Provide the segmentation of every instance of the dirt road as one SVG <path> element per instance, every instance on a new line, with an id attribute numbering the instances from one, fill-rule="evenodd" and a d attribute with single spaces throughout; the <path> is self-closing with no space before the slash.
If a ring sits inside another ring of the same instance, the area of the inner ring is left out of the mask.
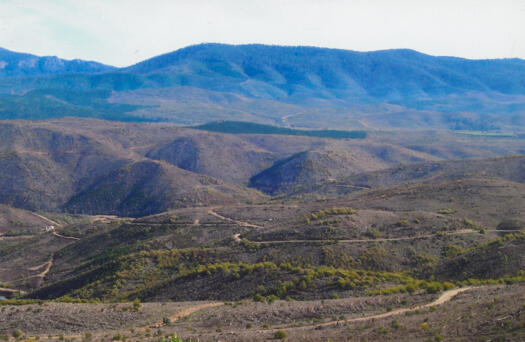
<path id="1" fill-rule="evenodd" d="M 35 212 L 31 212 L 34 216 L 38 217 L 48 222 L 49 223 L 58 227 L 59 227 L 63 226 L 59 223 L 44 216 L 36 213 Z"/>
<path id="2" fill-rule="evenodd" d="M 334 321 L 322 323 L 300 326 L 283 326 L 265 330 L 261 330 L 257 332 L 269 332 L 285 329 L 292 330 L 305 329 L 335 325 L 345 323 L 349 323 L 366 321 L 385 318 L 427 308 L 433 306 L 441 305 L 449 301 L 458 294 L 472 289 L 472 287 L 466 287 L 462 288 L 458 288 L 449 290 L 444 292 L 435 300 L 429 303 L 409 308 L 404 308 L 398 309 L 384 313 L 338 321 Z"/>
<path id="3" fill-rule="evenodd" d="M 19 293 L 23 295 L 27 293 L 26 292 L 22 290 L 15 289 L 5 288 L 0 287 L 0 292 L 18 293 Z"/>
<path id="4" fill-rule="evenodd" d="M 260 226 L 246 222 L 237 220 L 223 216 L 219 214 L 214 211 L 214 208 L 213 208 L 208 211 L 208 214 L 218 218 L 225 221 L 237 224 L 238 225 L 243 227 L 258 228 L 262 228 L 264 227 Z"/>
<path id="5" fill-rule="evenodd" d="M 45 276 L 50 270 L 53 264 L 54 258 L 54 253 L 52 253 L 49 260 L 46 265 L 45 269 L 40 273 L 37 275 L 35 276 L 38 277 L 44 278 Z"/>
<path id="6" fill-rule="evenodd" d="M 52 253 L 48 261 L 40 265 L 29 267 L 28 270 L 33 271 L 35 271 L 45 266 L 45 267 L 40 273 L 23 278 L 13 280 L 13 282 L 17 282 L 26 280 L 38 277 L 43 278 L 45 277 L 50 270 L 53 264 L 54 260 L 54 253 Z"/>
<path id="7" fill-rule="evenodd" d="M 73 240 L 77 241 L 81 239 L 79 238 L 69 236 L 65 236 L 60 234 L 55 231 L 53 231 L 52 234 L 57 237 L 65 239 Z"/>
<path id="8" fill-rule="evenodd" d="M 193 306 L 187 308 L 177 312 L 169 316 L 170 322 L 174 322 L 180 319 L 188 316 L 198 311 L 208 308 L 216 307 L 224 305 L 224 303 L 222 302 L 213 302 L 209 303 L 205 303 Z M 147 327 L 154 328 L 158 328 L 163 326 L 164 325 L 163 321 L 159 321 Z"/>

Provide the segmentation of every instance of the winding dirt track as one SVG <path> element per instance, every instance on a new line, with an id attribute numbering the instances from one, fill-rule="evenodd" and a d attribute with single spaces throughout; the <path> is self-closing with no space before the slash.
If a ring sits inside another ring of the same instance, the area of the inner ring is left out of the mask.
<path id="1" fill-rule="evenodd" d="M 7 236 L 3 235 L 5 234 L 0 234 L 0 241 L 7 240 L 12 240 L 27 239 L 34 238 L 34 235 L 23 235 Z"/>
<path id="2" fill-rule="evenodd" d="M 281 329 L 294 330 L 298 330 L 349 323 L 366 321 L 385 318 L 434 306 L 443 304 L 451 300 L 458 294 L 472 289 L 472 287 L 452 289 L 444 292 L 435 300 L 429 303 L 409 308 L 403 308 L 384 313 L 338 321 L 334 321 L 322 323 L 300 326 L 281 326 L 268 329 L 254 331 L 257 333 L 271 333 Z M 223 306 L 224 302 L 210 302 L 189 307 L 181 310 L 169 316 L 171 321 L 176 321 L 182 318 L 184 318 L 198 311 L 215 307 Z M 160 321 L 141 328 L 141 330 L 145 330 L 149 328 L 158 328 L 162 326 L 164 322 Z M 81 333 L 66 336 L 69 338 L 75 338 L 82 337 Z M 234 333 L 239 332 L 239 330 L 231 330 L 226 333 Z"/>
<path id="3" fill-rule="evenodd" d="M 43 267 L 48 265 L 49 263 L 49 261 L 47 261 L 42 264 L 36 266 L 30 267 L 28 267 L 28 270 L 33 271 L 37 271 L 37 270 L 42 268 Z"/>
<path id="4" fill-rule="evenodd" d="M 216 307 L 224 305 L 224 303 L 222 302 L 213 302 L 209 303 L 206 303 L 193 306 L 187 308 L 177 312 L 169 316 L 170 321 L 174 322 L 180 319 L 188 316 L 198 311 L 209 308 Z M 154 324 L 147 326 L 153 328 L 158 328 L 163 326 L 165 324 L 161 321 L 157 321 L 159 322 L 153 323 Z"/>
<path id="5" fill-rule="evenodd" d="M 429 303 L 407 308 L 402 308 L 379 314 L 354 318 L 345 320 L 327 322 L 301 326 L 282 326 L 271 328 L 273 329 L 258 330 L 257 333 L 273 332 L 282 329 L 294 330 L 335 325 L 343 323 L 352 323 L 385 318 L 427 308 L 433 306 L 441 305 L 449 301 L 458 294 L 472 289 L 472 287 L 465 287 L 463 288 L 458 288 L 445 291 L 436 299 Z M 173 322 L 190 315 L 198 311 L 219 306 L 223 306 L 224 302 L 212 302 L 189 307 L 177 312 L 168 317 Z M 160 321 L 148 326 L 152 328 L 158 328 L 162 326 L 164 322 Z"/>
<path id="6" fill-rule="evenodd" d="M 238 225 L 243 227 L 258 228 L 262 228 L 264 227 L 260 226 L 246 222 L 237 220 L 223 216 L 219 214 L 214 211 L 215 208 L 213 208 L 208 211 L 208 214 L 218 218 L 222 220 L 237 224 Z"/>
<path id="7" fill-rule="evenodd" d="M 38 217 L 48 222 L 49 223 L 59 227 L 63 226 L 61 224 L 42 215 L 38 214 L 34 212 L 32 212 L 30 213 L 37 217 Z"/>
<path id="8" fill-rule="evenodd" d="M 22 290 L 15 289 L 5 288 L 0 287 L 0 292 L 1 292 L 17 293 L 18 292 L 22 294 L 26 294 L 26 292 Z"/>
<path id="9" fill-rule="evenodd" d="M 257 333 L 271 332 L 283 329 L 294 330 L 305 329 L 328 326 L 336 325 L 344 323 L 350 323 L 366 321 L 385 318 L 414 311 L 419 310 L 433 306 L 437 306 L 448 302 L 458 294 L 472 289 L 472 287 L 465 287 L 463 288 L 458 288 L 445 291 L 435 300 L 429 303 L 409 308 L 401 308 L 389 312 L 367 316 L 360 317 L 344 320 L 327 322 L 301 326 L 282 326 L 264 330 L 258 330 Z"/>
<path id="10" fill-rule="evenodd" d="M 44 278 L 45 276 L 50 270 L 53 264 L 54 260 L 54 253 L 52 253 L 48 262 L 45 268 L 42 272 L 35 276 L 38 277 Z"/>
<path id="11" fill-rule="evenodd" d="M 58 227 L 62 227 L 62 224 L 61 224 L 42 215 L 32 212 L 33 215 L 38 217 Z M 60 234 L 55 231 L 53 231 L 52 234 L 57 237 L 65 239 L 74 240 L 80 240 L 80 239 L 75 237 L 65 236 Z"/>
<path id="12" fill-rule="evenodd" d="M 363 243 L 378 242 L 401 241 L 405 241 L 432 238 L 438 236 L 462 235 L 465 234 L 480 233 L 476 230 L 472 229 L 463 229 L 450 232 L 443 232 L 428 234 L 413 236 L 409 236 L 393 238 L 362 239 L 341 239 L 339 240 L 335 239 L 313 240 L 278 240 L 256 241 L 252 241 L 253 243 L 264 244 L 274 244 L 297 243 L 327 242 L 331 241 L 339 243 Z M 236 224 L 243 227 L 258 228 L 263 228 L 263 227 L 243 221 L 236 220 L 219 214 L 214 211 L 215 208 L 211 208 L 207 213 L 222 220 Z M 518 232 L 521 230 L 502 230 L 492 229 L 486 231 L 493 232 Z M 241 242 L 241 238 L 239 232 L 231 237 L 237 242 Z"/>
<path id="13" fill-rule="evenodd" d="M 73 240 L 77 241 L 81 239 L 79 238 L 69 236 L 65 236 L 60 234 L 55 231 L 53 231 L 52 234 L 57 237 L 65 239 Z"/>
<path id="14" fill-rule="evenodd" d="M 19 279 L 13 280 L 13 282 L 17 282 L 26 280 L 39 277 L 44 278 L 50 270 L 53 264 L 54 260 L 54 253 L 52 253 L 48 261 L 40 265 L 35 266 L 33 267 L 29 267 L 28 270 L 35 271 L 45 266 L 45 268 L 39 273 L 34 275 Z"/>

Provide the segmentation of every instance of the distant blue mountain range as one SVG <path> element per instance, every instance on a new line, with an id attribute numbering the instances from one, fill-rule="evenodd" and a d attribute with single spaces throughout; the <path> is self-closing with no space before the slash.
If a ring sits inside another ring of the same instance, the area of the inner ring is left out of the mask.
<path id="1" fill-rule="evenodd" d="M 341 98 L 366 96 L 380 98 L 418 97 L 428 95 L 440 95 L 473 91 L 509 94 L 525 94 L 525 60 L 515 59 L 483 60 L 470 60 L 452 57 L 436 57 L 405 49 L 365 52 L 309 47 L 292 47 L 257 45 L 200 44 L 149 59 L 122 71 L 148 75 L 170 84 L 191 85 L 212 89 L 241 91 L 247 95 L 281 98 L 301 94 L 319 97 L 337 97 Z"/>
<path id="2" fill-rule="evenodd" d="M 453 57 L 436 57 L 405 49 L 364 52 L 311 47 L 293 47 L 258 45 L 199 44 L 155 57 L 125 68 L 117 68 L 97 63 L 78 60 L 68 61 L 53 57 L 38 57 L 0 49 L 0 95 L 0 117 L 38 119 L 68 115 L 123 119 L 158 120 L 189 124 L 220 120 L 239 120 L 299 127 L 346 128 L 399 128 L 416 127 L 489 130 L 498 129 L 518 129 L 525 125 L 525 59 L 471 60 Z M 28 111 L 28 106 L 36 109 Z"/>

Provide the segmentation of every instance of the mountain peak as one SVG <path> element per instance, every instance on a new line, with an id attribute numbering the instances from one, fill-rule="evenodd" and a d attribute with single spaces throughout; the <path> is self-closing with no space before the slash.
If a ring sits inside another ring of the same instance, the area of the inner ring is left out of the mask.
<path id="1" fill-rule="evenodd" d="M 7 77 L 23 77 L 39 75 L 50 75 L 76 73 L 94 73 L 110 71 L 115 69 L 114 67 L 95 62 L 77 59 L 71 60 L 62 59 L 56 56 L 44 56 L 42 57 L 30 54 L 16 52 L 0 47 L 0 78 Z"/>

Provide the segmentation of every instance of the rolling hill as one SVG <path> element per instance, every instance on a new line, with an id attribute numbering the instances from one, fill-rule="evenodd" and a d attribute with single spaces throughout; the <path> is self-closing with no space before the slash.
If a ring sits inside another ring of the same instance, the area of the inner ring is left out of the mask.
<path id="1" fill-rule="evenodd" d="M 260 190 L 271 194 L 294 195 L 312 193 L 317 195 L 321 194 L 342 195 L 362 189 L 370 189 L 387 187 L 410 183 L 427 183 L 466 178 L 479 178 L 500 179 L 523 183 L 525 179 L 525 159 L 522 155 L 492 159 L 481 159 L 423 162 L 416 162 L 419 160 L 408 160 L 393 168 L 368 172 L 360 172 L 346 165 L 334 166 L 329 163 L 317 163 L 310 157 L 308 161 L 304 162 L 304 155 L 298 155 L 287 160 L 277 162 L 270 168 L 252 177 L 250 185 Z M 287 179 L 283 180 L 279 175 L 286 175 Z M 355 173 L 346 177 L 345 173 Z"/>
<path id="2" fill-rule="evenodd" d="M 394 135 L 372 134 L 363 139 L 335 139 L 277 134 L 233 134 L 209 132 L 167 124 L 110 122 L 99 120 L 70 118 L 45 122 L 7 121 L 0 123 L 0 165 L 4 171 L 0 176 L 0 200 L 2 204 L 31 210 L 64 211 L 79 213 L 143 216 L 179 207 L 264 200 L 265 196 L 252 189 L 260 190 L 268 194 L 290 196 L 311 194 L 315 196 L 341 195 L 365 188 L 375 188 L 398 185 L 405 182 L 427 182 L 470 177 L 495 178 L 523 182 L 523 157 L 507 157 L 503 159 L 485 159 L 519 153 L 523 149 L 522 140 L 512 137 L 491 138 L 491 142 L 479 137 L 442 133 L 429 140 L 429 134 Z M 486 158 L 477 160 L 443 161 L 458 158 Z"/>

